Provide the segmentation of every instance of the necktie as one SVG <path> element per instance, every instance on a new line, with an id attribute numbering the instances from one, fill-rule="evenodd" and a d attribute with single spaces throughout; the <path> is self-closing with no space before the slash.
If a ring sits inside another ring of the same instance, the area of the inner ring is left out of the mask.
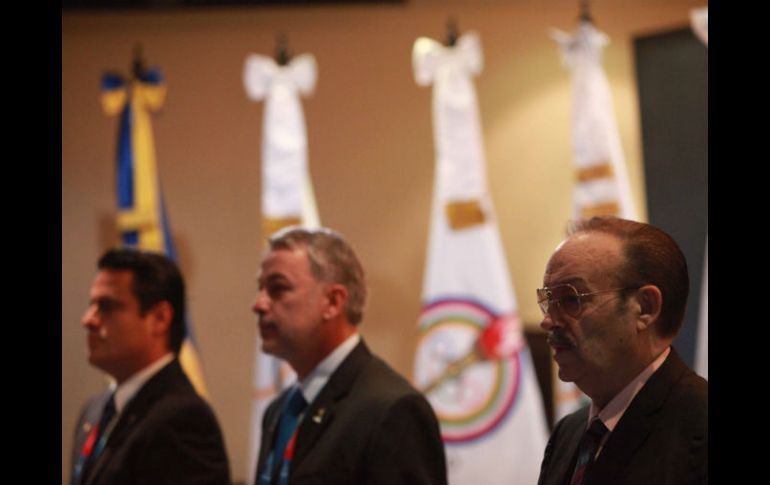
<path id="1" fill-rule="evenodd" d="M 591 422 L 582 439 L 578 448 L 578 455 L 575 469 L 570 485 L 581 485 L 587 468 L 593 461 L 602 438 L 608 431 L 608 430 L 598 417 L 594 417 Z"/>
<path id="2" fill-rule="evenodd" d="M 299 416 L 308 404 L 303 395 L 299 387 L 294 387 L 289 396 L 285 407 L 279 422 L 277 437 L 274 449 L 275 465 L 275 471 L 280 471 L 281 479 L 281 483 L 283 483 L 288 473 L 288 463 L 293 455 L 293 443 L 291 443 L 291 448 L 292 452 L 290 456 L 286 456 L 287 446 L 295 433 Z"/>
<path id="3" fill-rule="evenodd" d="M 109 398 L 105 404 L 100 420 L 96 428 L 93 429 L 87 440 L 81 453 L 82 465 L 79 472 L 81 483 L 84 483 L 91 468 L 96 459 L 104 447 L 102 440 L 104 436 L 104 432 L 115 415 L 116 409 L 113 393 Z"/>

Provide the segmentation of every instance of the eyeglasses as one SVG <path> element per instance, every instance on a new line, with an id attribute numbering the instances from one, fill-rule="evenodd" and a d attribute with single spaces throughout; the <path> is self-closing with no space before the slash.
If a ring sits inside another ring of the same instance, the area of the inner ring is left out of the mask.
<path id="1" fill-rule="evenodd" d="M 617 291 L 631 290 L 637 288 L 617 288 L 585 293 L 579 293 L 575 287 L 570 284 L 562 284 L 552 287 L 545 287 L 536 290 L 537 294 L 538 304 L 544 315 L 548 315 L 549 310 L 557 308 L 564 312 L 567 315 L 574 318 L 580 314 L 582 309 L 582 298 L 599 294 Z"/>

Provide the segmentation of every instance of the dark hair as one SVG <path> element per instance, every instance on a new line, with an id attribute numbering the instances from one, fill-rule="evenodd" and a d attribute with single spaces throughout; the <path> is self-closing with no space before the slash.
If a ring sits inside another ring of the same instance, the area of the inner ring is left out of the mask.
<path id="1" fill-rule="evenodd" d="M 575 221 L 569 224 L 567 234 L 572 235 L 583 232 L 601 232 L 615 236 L 622 241 L 624 260 L 618 276 L 618 285 L 626 287 L 638 287 L 648 284 L 658 287 L 662 294 L 661 320 L 657 333 L 662 337 L 674 337 L 680 329 L 683 321 L 689 289 L 689 279 L 686 259 L 679 247 L 672 237 L 659 228 L 647 223 L 638 222 L 607 216 Z"/>
<path id="2" fill-rule="evenodd" d="M 348 290 L 348 298 L 345 308 L 345 313 L 349 322 L 355 325 L 362 321 L 367 292 L 364 270 L 352 247 L 345 241 L 341 235 L 330 229 L 324 228 L 312 229 L 293 226 L 284 229 L 272 235 L 268 241 L 270 250 L 304 248 L 308 256 L 312 273 L 318 281 L 342 284 Z"/>
<path id="3" fill-rule="evenodd" d="M 177 265 L 163 254 L 130 248 L 115 248 L 107 251 L 99 260 L 97 265 L 99 270 L 129 270 L 133 275 L 133 294 L 138 299 L 141 313 L 146 314 L 153 306 L 162 301 L 167 301 L 172 305 L 173 315 L 169 333 L 169 344 L 173 353 L 178 354 L 186 334 L 185 315 L 185 290 L 183 278 Z"/>

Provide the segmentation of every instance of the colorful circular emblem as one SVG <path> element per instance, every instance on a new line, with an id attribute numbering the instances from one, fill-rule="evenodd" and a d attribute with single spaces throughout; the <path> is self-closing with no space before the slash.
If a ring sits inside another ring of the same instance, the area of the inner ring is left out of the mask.
<path id="1" fill-rule="evenodd" d="M 440 422 L 444 441 L 450 443 L 468 442 L 482 437 L 493 431 L 508 415 L 514 404 L 520 380 L 519 351 L 524 347 L 519 319 L 512 315 L 498 315 L 479 302 L 466 299 L 441 299 L 424 306 L 419 323 L 420 336 L 415 363 L 417 387 L 423 391 L 432 405 Z"/>

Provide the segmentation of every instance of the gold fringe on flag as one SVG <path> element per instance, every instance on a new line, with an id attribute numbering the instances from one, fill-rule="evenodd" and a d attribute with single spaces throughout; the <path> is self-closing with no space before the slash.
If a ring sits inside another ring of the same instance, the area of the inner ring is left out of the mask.
<path id="1" fill-rule="evenodd" d="M 478 200 L 471 200 L 469 201 L 457 201 L 448 203 L 445 207 L 446 214 L 449 221 L 450 227 L 454 230 L 459 230 L 485 223 L 486 218 Z"/>
<path id="2" fill-rule="evenodd" d="M 618 202 L 607 202 L 584 207 L 580 209 L 581 216 L 584 218 L 590 218 L 594 216 L 618 216 L 620 213 L 620 208 Z"/>
<path id="3" fill-rule="evenodd" d="M 281 229 L 289 226 L 301 224 L 301 219 L 299 216 L 295 217 L 277 218 L 271 218 L 263 215 L 262 222 L 262 232 L 264 236 L 269 236 Z"/>
<path id="4" fill-rule="evenodd" d="M 602 178 L 606 178 L 613 177 L 614 173 L 613 167 L 608 161 L 600 164 L 578 169 L 576 173 L 577 179 L 580 183 L 583 183 Z"/>

